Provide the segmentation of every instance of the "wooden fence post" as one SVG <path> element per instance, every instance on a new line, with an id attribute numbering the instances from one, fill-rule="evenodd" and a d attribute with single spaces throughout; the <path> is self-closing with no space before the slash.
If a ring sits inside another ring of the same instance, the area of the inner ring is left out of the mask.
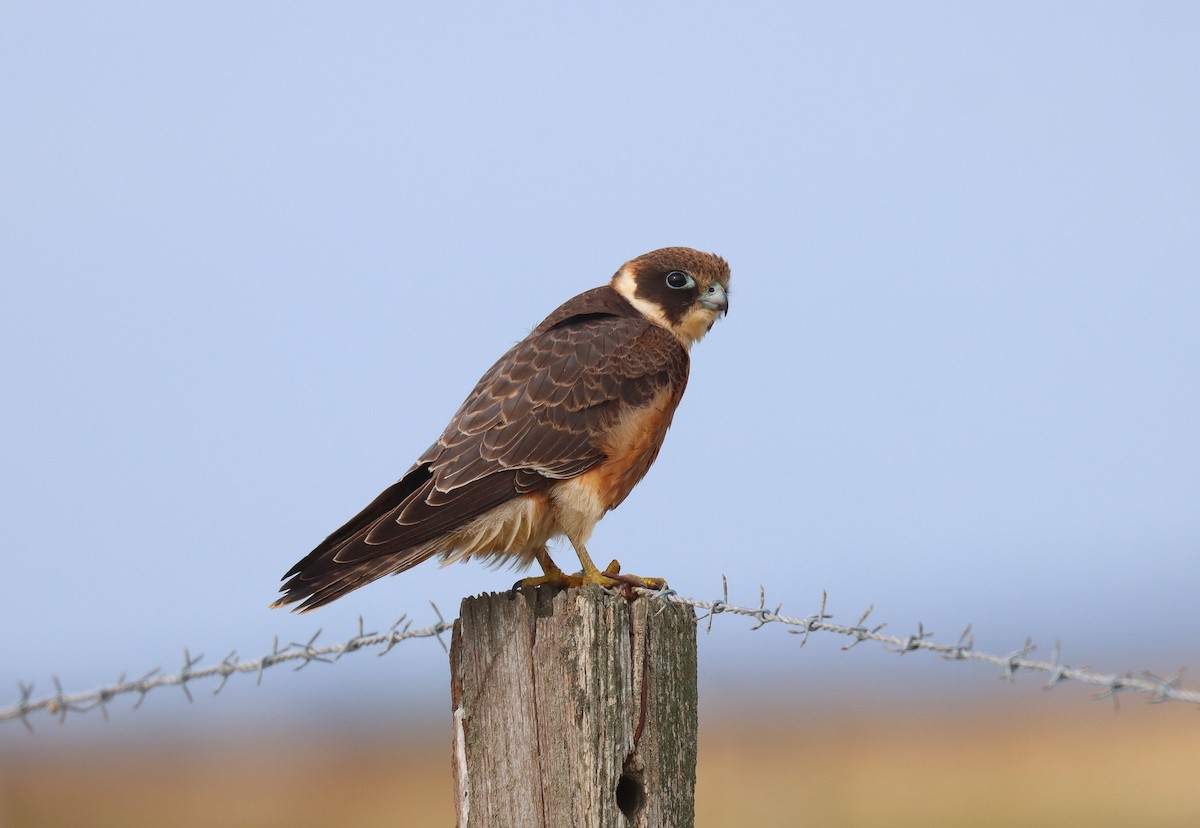
<path id="1" fill-rule="evenodd" d="M 459 828 L 657 828 L 693 826 L 697 743 L 696 632 L 693 608 L 642 598 L 630 601 L 595 587 L 559 591 L 543 588 L 465 598 L 454 626 L 451 654 L 455 790 Z"/>

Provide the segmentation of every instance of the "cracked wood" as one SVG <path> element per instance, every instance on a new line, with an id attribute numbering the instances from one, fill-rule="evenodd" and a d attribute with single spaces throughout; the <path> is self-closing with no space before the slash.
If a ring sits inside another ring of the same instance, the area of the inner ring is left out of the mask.
<path id="1" fill-rule="evenodd" d="M 695 613 L 691 608 L 644 600 L 630 601 L 593 587 L 556 592 L 548 588 L 522 590 L 517 595 L 493 594 L 465 599 L 455 626 L 451 654 L 455 789 L 459 828 L 625 828 L 692 827 L 697 725 Z"/>

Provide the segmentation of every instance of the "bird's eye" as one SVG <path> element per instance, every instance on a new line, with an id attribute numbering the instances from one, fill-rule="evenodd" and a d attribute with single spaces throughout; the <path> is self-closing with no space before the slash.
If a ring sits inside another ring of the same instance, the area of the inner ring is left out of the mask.
<path id="1" fill-rule="evenodd" d="M 666 284 L 673 289 L 683 289 L 695 286 L 695 281 L 691 276 L 681 271 L 672 271 L 666 275 Z"/>

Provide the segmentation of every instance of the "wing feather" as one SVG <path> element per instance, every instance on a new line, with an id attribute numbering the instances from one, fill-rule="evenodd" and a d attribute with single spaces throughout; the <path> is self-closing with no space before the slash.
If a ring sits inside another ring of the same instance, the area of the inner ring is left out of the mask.
<path id="1" fill-rule="evenodd" d="M 305 606 L 317 606 L 346 591 L 337 584 L 352 577 L 355 587 L 386 572 L 404 570 L 438 551 L 433 542 L 518 495 L 542 491 L 555 481 L 582 474 L 604 460 L 603 437 L 624 411 L 646 404 L 668 384 L 681 389 L 687 380 L 688 354 L 671 334 L 637 314 L 610 312 L 612 301 L 603 288 L 576 297 L 508 351 L 482 377 L 437 441 L 422 456 L 407 475 L 331 536 L 288 573 L 283 604 L 310 596 Z M 566 313 L 573 304 L 599 303 L 605 312 Z"/>
<path id="2" fill-rule="evenodd" d="M 441 436 L 419 461 L 430 468 L 431 479 L 371 528 L 363 547 L 338 551 L 339 561 L 361 560 L 429 541 L 519 494 L 513 471 L 526 471 L 522 492 L 541 490 L 555 480 L 580 475 L 603 460 L 603 437 L 625 408 L 646 404 L 665 384 L 686 382 L 687 355 L 669 333 L 641 318 L 603 317 L 561 326 L 531 336 L 516 345 L 488 371 Z"/>

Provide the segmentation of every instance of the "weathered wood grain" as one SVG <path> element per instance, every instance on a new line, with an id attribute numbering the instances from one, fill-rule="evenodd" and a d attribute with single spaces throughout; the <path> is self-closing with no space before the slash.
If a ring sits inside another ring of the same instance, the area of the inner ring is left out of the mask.
<path id="1" fill-rule="evenodd" d="M 695 616 L 692 608 L 640 599 L 630 601 L 591 587 L 555 592 L 547 588 L 523 590 L 516 595 L 492 594 L 465 599 L 454 630 L 451 654 L 455 789 L 459 828 L 652 828 L 693 826 L 697 725 Z"/>

